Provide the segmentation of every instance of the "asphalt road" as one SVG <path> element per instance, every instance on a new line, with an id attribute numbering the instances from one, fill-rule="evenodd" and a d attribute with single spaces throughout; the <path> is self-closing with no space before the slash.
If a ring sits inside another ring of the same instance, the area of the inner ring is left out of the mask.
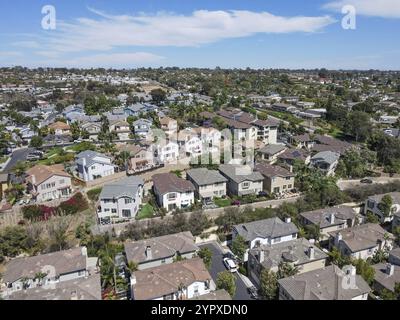
<path id="1" fill-rule="evenodd" d="M 345 180 L 339 179 L 341 180 L 338 180 L 337 184 L 340 190 L 354 189 L 354 188 L 362 186 L 367 186 L 372 185 L 370 184 L 364 184 L 359 181 L 362 179 L 349 180 Z M 373 183 L 372 184 L 385 184 L 400 180 L 400 178 L 398 177 L 375 177 L 371 178 L 368 179 L 371 179 Z"/>
<path id="2" fill-rule="evenodd" d="M 210 249 L 213 254 L 211 267 L 209 271 L 215 283 L 217 278 L 218 273 L 222 272 L 227 270 L 223 263 L 223 252 L 217 244 L 213 243 L 206 243 L 208 244 L 199 245 L 200 248 L 206 247 Z M 232 300 L 251 300 L 251 296 L 248 294 L 246 285 L 239 276 L 238 274 L 235 274 L 236 280 L 236 293 Z"/>
<path id="3" fill-rule="evenodd" d="M 11 159 L 3 171 L 4 173 L 8 173 L 12 171 L 12 170 L 19 161 L 26 161 L 27 155 L 35 149 L 31 148 L 23 148 L 25 149 L 21 149 L 14 151 L 11 157 Z"/>

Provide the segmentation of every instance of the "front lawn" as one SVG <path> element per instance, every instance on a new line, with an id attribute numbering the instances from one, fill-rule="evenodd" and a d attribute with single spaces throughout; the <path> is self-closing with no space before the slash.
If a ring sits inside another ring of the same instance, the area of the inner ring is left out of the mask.
<path id="1" fill-rule="evenodd" d="M 231 205 L 231 199 L 227 198 L 223 199 L 224 198 L 214 198 L 213 200 L 215 204 L 219 207 L 226 207 Z"/>
<path id="2" fill-rule="evenodd" d="M 137 220 L 146 219 L 154 217 L 154 209 L 150 204 L 146 204 L 140 209 L 136 217 Z"/>

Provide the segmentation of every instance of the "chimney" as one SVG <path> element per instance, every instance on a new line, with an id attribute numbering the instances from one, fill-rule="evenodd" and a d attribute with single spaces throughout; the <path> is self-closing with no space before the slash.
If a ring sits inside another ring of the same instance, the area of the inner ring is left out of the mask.
<path id="1" fill-rule="evenodd" d="M 285 223 L 291 223 L 291 217 L 286 217 L 285 219 Z"/>
<path id="2" fill-rule="evenodd" d="M 260 250 L 259 253 L 259 263 L 262 263 L 265 259 L 265 255 L 264 250 Z"/>
<path id="3" fill-rule="evenodd" d="M 315 250 L 313 246 L 310 246 L 308 249 L 308 256 L 310 260 L 313 260 L 315 257 Z"/>
<path id="4" fill-rule="evenodd" d="M 289 172 L 293 173 L 293 166 L 291 165 L 288 166 Z"/>
<path id="5" fill-rule="evenodd" d="M 146 255 L 146 260 L 151 260 L 152 258 L 152 253 L 151 246 L 147 246 L 146 249 L 145 253 Z"/>
<path id="6" fill-rule="evenodd" d="M 330 214 L 330 219 L 329 220 L 330 224 L 334 224 L 335 220 L 335 214 L 333 213 Z"/>
<path id="7" fill-rule="evenodd" d="M 355 276 L 356 274 L 356 267 L 352 265 L 346 265 L 348 266 L 344 266 L 342 270 L 344 271 L 346 275 L 348 275 Z"/>
<path id="8" fill-rule="evenodd" d="M 84 157 L 83 156 L 82 161 L 83 167 L 86 167 L 86 158 Z"/>
<path id="9" fill-rule="evenodd" d="M 335 244 L 336 246 L 339 245 L 339 244 L 342 239 L 342 234 L 339 232 L 338 232 L 335 237 Z"/>
<path id="10" fill-rule="evenodd" d="M 388 263 L 386 267 L 386 272 L 389 276 L 393 276 L 394 272 L 394 265 L 393 265 L 389 263 Z"/>
<path id="11" fill-rule="evenodd" d="M 87 247 L 83 246 L 82 248 L 81 246 L 81 255 L 83 256 L 87 256 Z"/>
<path id="12" fill-rule="evenodd" d="M 32 185 L 36 185 L 36 179 L 35 175 L 32 175 L 31 177 L 32 181 Z"/>

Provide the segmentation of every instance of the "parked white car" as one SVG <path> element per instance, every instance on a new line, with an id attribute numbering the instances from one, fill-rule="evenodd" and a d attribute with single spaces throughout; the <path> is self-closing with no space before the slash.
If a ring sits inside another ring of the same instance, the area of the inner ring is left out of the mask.
<path id="1" fill-rule="evenodd" d="M 233 273 L 238 271 L 238 267 L 236 263 L 232 259 L 228 258 L 225 258 L 224 257 L 223 262 L 225 266 L 229 271 Z"/>

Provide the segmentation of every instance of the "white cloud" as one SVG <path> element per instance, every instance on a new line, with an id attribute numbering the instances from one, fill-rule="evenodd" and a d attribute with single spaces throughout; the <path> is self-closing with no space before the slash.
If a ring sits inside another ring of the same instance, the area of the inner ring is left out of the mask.
<path id="1" fill-rule="evenodd" d="M 14 46 L 26 48 L 39 48 L 40 46 L 40 45 L 37 41 L 27 40 L 25 41 L 17 41 L 11 44 Z"/>
<path id="2" fill-rule="evenodd" d="M 335 22 L 330 16 L 310 17 L 299 16 L 295 17 L 288 17 L 276 16 L 266 12 L 236 11 L 215 11 L 201 10 L 195 11 L 190 15 L 182 15 L 171 13 L 160 12 L 154 15 L 148 15 L 144 14 L 113 16 L 88 8 L 97 15 L 98 19 L 80 18 L 71 22 L 58 21 L 56 31 L 47 32 L 46 46 L 49 51 L 69 52 L 90 51 L 108 51 L 119 47 L 140 46 L 175 46 L 179 47 L 194 46 L 216 42 L 225 39 L 251 36 L 257 33 L 284 33 L 303 32 L 307 33 L 320 32 L 325 27 Z"/>
<path id="3" fill-rule="evenodd" d="M 164 57 L 150 53 L 144 52 L 135 52 L 131 53 L 121 53 L 101 54 L 91 55 L 74 58 L 59 58 L 52 59 L 57 56 L 50 53 L 46 55 L 51 58 L 42 62 L 38 62 L 38 65 L 42 65 L 60 67 L 83 67 L 87 68 L 94 67 L 103 67 L 107 68 L 111 67 L 115 68 L 122 67 L 132 67 L 146 65 L 150 65 L 154 63 L 158 62 L 164 59 Z M 42 56 L 47 54 L 44 52 L 42 52 Z"/>
<path id="4" fill-rule="evenodd" d="M 0 58 L 17 57 L 23 56 L 22 55 L 22 53 L 17 51 L 0 51 Z"/>
<path id="5" fill-rule="evenodd" d="M 341 11 L 342 7 L 346 5 L 353 5 L 356 9 L 356 13 L 362 15 L 369 16 L 373 16 L 385 18 L 400 18 L 400 0 L 335 0 L 337 1 L 332 1 L 323 6 L 324 8 L 330 10 Z"/>

